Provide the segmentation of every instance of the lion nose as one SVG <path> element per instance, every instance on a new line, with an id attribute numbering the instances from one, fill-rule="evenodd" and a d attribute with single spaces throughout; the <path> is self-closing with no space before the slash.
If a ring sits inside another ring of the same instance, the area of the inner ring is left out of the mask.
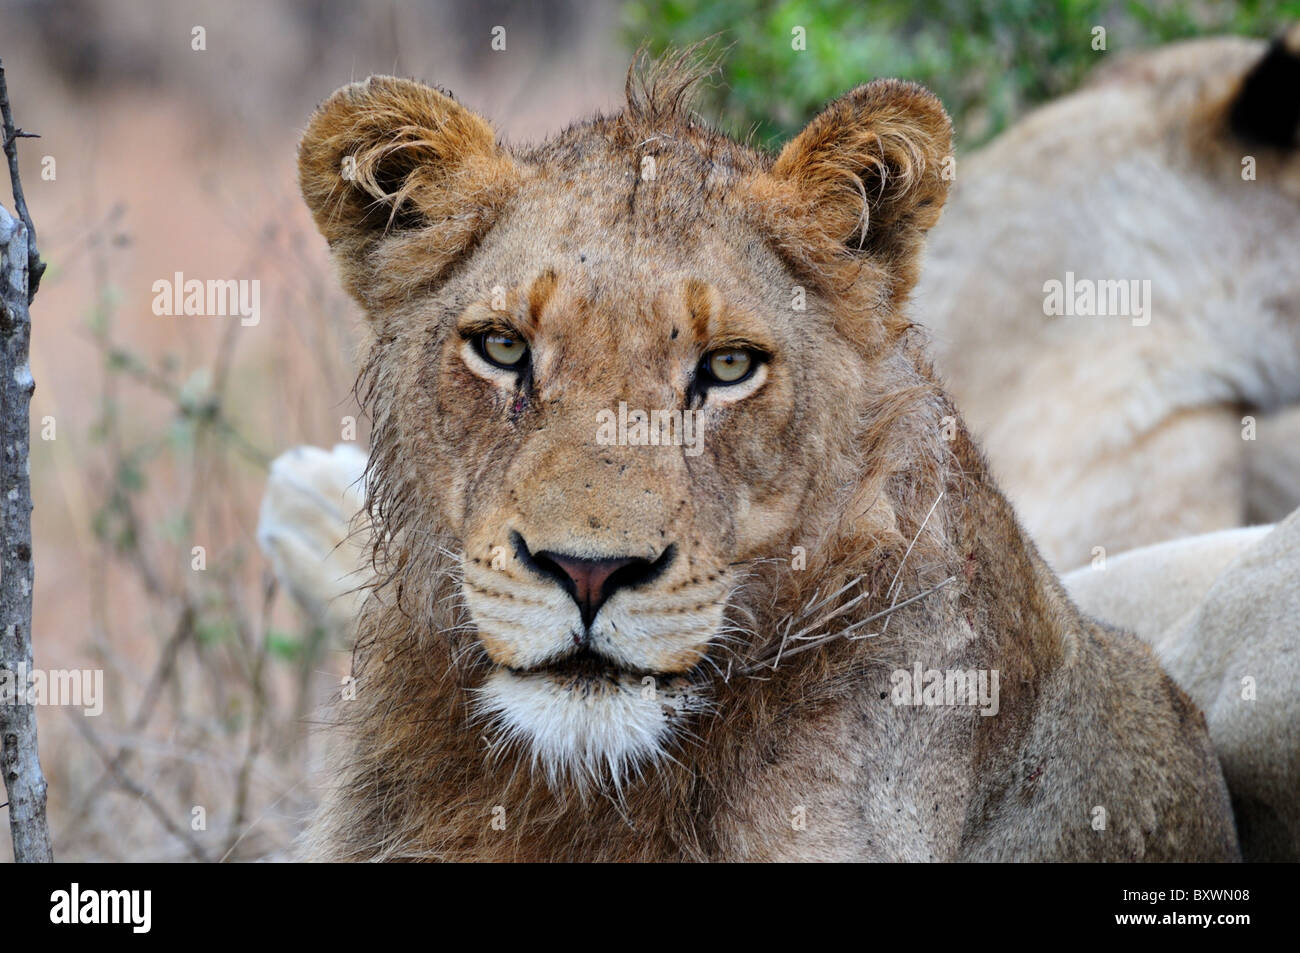
<path id="1" fill-rule="evenodd" d="M 579 607 L 584 625 L 589 627 L 603 604 L 619 589 L 633 587 L 647 582 L 659 575 L 673 558 L 674 547 L 670 546 L 654 561 L 638 557 L 625 556 L 598 558 L 590 558 L 549 551 L 531 552 L 522 538 L 516 535 L 516 549 L 522 561 L 540 575 L 553 579 L 569 593 Z"/>

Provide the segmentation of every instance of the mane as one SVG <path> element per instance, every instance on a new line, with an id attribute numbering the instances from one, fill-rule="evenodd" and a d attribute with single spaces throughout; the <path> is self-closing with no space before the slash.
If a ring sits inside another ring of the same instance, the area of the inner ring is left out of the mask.
<path id="1" fill-rule="evenodd" d="M 938 439 L 939 420 L 955 412 L 932 378 L 916 332 L 904 334 L 873 371 L 883 379 L 879 397 L 860 412 L 859 453 L 844 466 L 836 515 L 807 545 L 807 570 L 794 571 L 779 553 L 743 564 L 721 626 L 722 637 L 708 661 L 710 712 L 697 713 L 677 731 L 664 761 L 640 766 L 620 785 L 576 777 L 550 778 L 536 770 L 526 750 L 490 733 L 475 717 L 473 691 L 489 669 L 463 601 L 455 541 L 437 527 L 418 526 L 392 425 L 397 409 L 385 401 L 383 342 L 378 342 L 362 376 L 364 396 L 375 422 L 367 489 L 375 525 L 374 560 L 381 577 L 362 612 L 354 658 L 356 700 L 337 703 L 332 717 L 338 735 L 333 778 L 305 847 L 314 856 L 338 859 L 657 859 L 717 856 L 724 835 L 708 822 L 746 781 L 748 765 L 761 765 L 774 754 L 774 746 L 815 744 L 815 736 L 798 737 L 827 705 L 846 698 L 870 671 L 896 668 L 954 609 L 957 587 L 943 588 L 960 567 L 953 547 L 955 503 L 972 493 L 967 456 L 977 453 L 962 430 L 955 444 Z M 504 810 L 505 830 L 490 826 L 496 809 Z"/>
<path id="2" fill-rule="evenodd" d="M 718 70 L 719 55 L 707 40 L 681 50 L 669 51 L 657 58 L 651 57 L 645 48 L 640 49 L 630 64 L 625 81 L 625 109 L 623 115 L 628 122 L 646 126 L 676 125 L 689 123 L 694 115 L 693 108 L 699 85 Z"/>

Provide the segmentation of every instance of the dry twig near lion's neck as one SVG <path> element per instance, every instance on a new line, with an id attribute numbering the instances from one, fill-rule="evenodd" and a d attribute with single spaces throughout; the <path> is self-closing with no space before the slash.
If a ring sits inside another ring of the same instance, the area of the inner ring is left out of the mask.
<path id="1" fill-rule="evenodd" d="M 0 704 L 0 764 L 7 794 L 14 858 L 18 861 L 48 862 L 52 859 L 46 815 L 46 784 L 39 764 L 35 710 L 28 693 L 27 676 L 33 665 L 31 634 L 33 577 L 29 459 L 29 404 L 35 386 L 29 366 L 30 316 L 28 308 L 44 268 L 35 247 L 35 234 L 21 189 L 15 143 L 22 133 L 13 124 L 3 70 L 0 64 L 0 113 L 3 117 L 3 137 L 20 223 L 0 206 L 0 442 L 7 450 L 0 458 L 0 598 L 0 668 L 7 673 L 17 697 Z"/>
<path id="2" fill-rule="evenodd" d="M 921 600 L 957 580 L 955 574 L 901 602 L 895 601 L 886 608 L 854 622 L 841 630 L 823 635 L 803 644 L 787 649 L 786 644 L 839 615 L 871 594 L 863 593 L 837 609 L 820 621 L 805 628 L 798 635 L 783 639 L 777 652 L 739 671 L 740 674 L 753 674 L 765 669 L 775 671 L 783 658 L 788 658 L 841 638 L 858 639 L 869 637 L 853 634 L 862 627 L 883 618 L 887 620 L 893 613 Z"/>
<path id="3" fill-rule="evenodd" d="M 796 623 L 809 619 L 866 579 L 866 575 L 859 575 L 828 596 L 818 599 L 819 592 L 815 592 L 802 611 L 786 619 L 783 634 L 775 652 L 739 670 L 740 674 L 751 675 L 762 669 L 777 670 L 782 660 L 841 638 L 856 640 L 873 637 L 884 633 L 894 612 L 920 600 L 954 581 L 957 577 L 951 576 L 936 585 L 922 591 L 900 603 L 902 574 L 909 557 L 946 492 L 941 489 L 909 543 L 883 596 L 891 601 L 887 608 L 855 621 L 839 631 L 814 635 L 814 631 L 849 612 L 853 608 L 871 597 L 871 590 L 863 591 L 829 612 L 805 624 L 792 635 L 790 631 Z M 883 617 L 885 624 L 880 633 L 856 634 L 859 629 Z M 806 643 L 787 649 L 787 645 L 793 642 Z"/>

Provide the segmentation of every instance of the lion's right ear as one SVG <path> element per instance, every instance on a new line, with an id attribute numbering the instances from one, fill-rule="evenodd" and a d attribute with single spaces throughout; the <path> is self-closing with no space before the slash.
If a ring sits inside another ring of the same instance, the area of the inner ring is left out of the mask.
<path id="1" fill-rule="evenodd" d="M 948 192 L 949 177 L 943 173 L 952 151 L 952 126 L 940 101 L 922 86 L 886 78 L 860 86 L 831 103 L 785 146 L 759 185 L 758 197 L 768 212 L 768 227 L 780 249 L 809 272 L 823 271 L 838 258 L 868 258 L 889 276 L 892 298 L 901 301 L 917 281 L 923 236 L 938 220 Z"/>
<path id="2" fill-rule="evenodd" d="M 399 259 L 407 257 L 432 281 L 481 237 L 518 184 L 519 170 L 486 121 L 441 92 L 414 81 L 374 75 L 367 80 L 340 88 L 316 110 L 299 145 L 299 184 L 319 230 L 328 241 L 339 264 L 346 289 L 369 308 L 381 307 L 392 286 L 383 276 L 401 271 Z"/>

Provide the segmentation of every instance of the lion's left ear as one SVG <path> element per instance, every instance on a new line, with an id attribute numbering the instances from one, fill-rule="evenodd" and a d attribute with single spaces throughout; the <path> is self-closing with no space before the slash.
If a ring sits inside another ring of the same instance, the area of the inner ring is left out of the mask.
<path id="1" fill-rule="evenodd" d="M 918 253 L 925 232 L 937 222 L 949 188 L 952 136 L 950 120 L 937 97 L 918 85 L 896 80 L 878 80 L 859 87 L 833 102 L 780 152 L 762 188 L 781 211 L 767 218 L 780 246 L 796 258 L 806 256 L 814 270 L 837 257 L 865 255 L 890 274 L 896 296 L 905 295 L 915 283 Z"/>

